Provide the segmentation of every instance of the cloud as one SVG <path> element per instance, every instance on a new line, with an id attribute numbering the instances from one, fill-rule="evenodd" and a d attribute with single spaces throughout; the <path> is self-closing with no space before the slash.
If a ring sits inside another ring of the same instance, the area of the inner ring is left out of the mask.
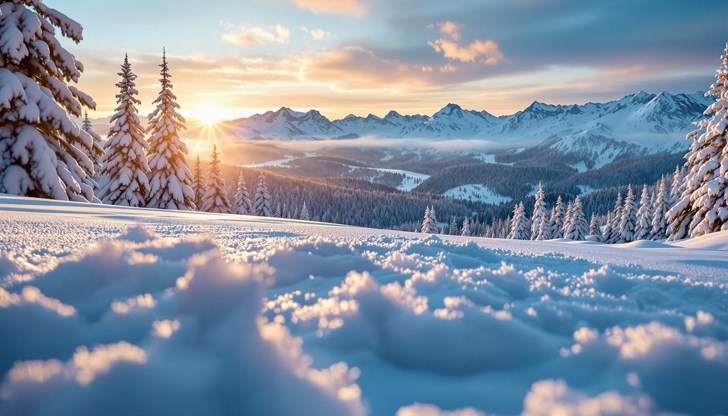
<path id="1" fill-rule="evenodd" d="M 366 4 L 361 0 L 287 0 L 297 6 L 298 8 L 310 11 L 314 13 L 340 14 L 361 15 L 365 14 L 367 10 Z"/>
<path id="2" fill-rule="evenodd" d="M 497 43 L 491 40 L 476 40 L 466 45 L 461 45 L 458 43 L 461 38 L 459 25 L 450 21 L 445 21 L 436 25 L 443 37 L 427 43 L 437 52 L 442 53 L 444 57 L 450 60 L 456 60 L 461 62 L 472 63 L 477 61 L 483 64 L 492 65 L 504 60 L 504 56 Z"/>
<path id="3" fill-rule="evenodd" d="M 235 27 L 231 24 L 223 22 L 223 26 L 227 27 L 228 31 L 221 36 L 224 42 L 241 46 L 251 46 L 275 43 L 283 44 L 288 42 L 290 38 L 290 30 L 285 26 L 278 24 L 271 26 L 249 25 L 242 25 Z"/>
<path id="4" fill-rule="evenodd" d="M 331 36 L 331 34 L 322 29 L 318 28 L 312 28 L 310 29 L 304 26 L 304 27 L 299 28 L 302 29 L 300 30 L 308 34 L 314 39 L 319 41 L 325 39 L 323 38 L 327 37 Z"/>

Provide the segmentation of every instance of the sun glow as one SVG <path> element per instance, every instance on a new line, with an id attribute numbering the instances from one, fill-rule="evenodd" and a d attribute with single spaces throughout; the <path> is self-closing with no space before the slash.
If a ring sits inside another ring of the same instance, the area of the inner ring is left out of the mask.
<path id="1" fill-rule="evenodd" d="M 213 105 L 209 104 L 203 104 L 198 107 L 194 112 L 194 117 L 202 124 L 206 126 L 212 126 L 216 124 L 222 120 L 224 115 L 222 109 Z"/>

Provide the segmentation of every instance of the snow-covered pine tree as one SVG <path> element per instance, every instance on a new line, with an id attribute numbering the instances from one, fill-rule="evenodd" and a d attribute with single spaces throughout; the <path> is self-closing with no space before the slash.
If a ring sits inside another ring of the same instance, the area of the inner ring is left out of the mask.
<path id="1" fill-rule="evenodd" d="M 589 226 L 589 235 L 593 237 L 596 241 L 601 241 L 601 231 L 598 220 L 596 214 L 593 213 L 591 217 L 590 223 Z"/>
<path id="2" fill-rule="evenodd" d="M 627 195 L 624 200 L 624 204 L 622 209 L 620 222 L 619 225 L 619 236 L 617 242 L 622 243 L 632 242 L 635 238 L 635 231 L 637 223 L 637 214 L 638 208 L 634 196 L 633 190 L 631 184 L 628 187 Z"/>
<path id="3" fill-rule="evenodd" d="M 202 209 L 206 187 L 206 180 L 203 172 L 201 166 L 199 153 L 196 158 L 192 188 L 195 195 L 194 201 L 196 209 L 201 211 Z"/>
<path id="4" fill-rule="evenodd" d="M 202 211 L 213 213 L 231 213 L 231 207 L 228 196 L 224 178 L 217 150 L 215 145 L 213 148 L 212 158 L 210 164 L 208 177 L 209 179 L 203 199 Z"/>
<path id="5" fill-rule="evenodd" d="M 615 206 L 612 212 L 611 220 L 609 230 L 610 230 L 609 234 L 604 233 L 604 239 L 605 243 L 614 244 L 620 241 L 620 225 L 622 214 L 623 206 L 623 202 L 621 194 L 619 192 L 615 201 Z"/>
<path id="6" fill-rule="evenodd" d="M 301 210 L 300 215 L 300 219 L 303 220 L 308 221 L 311 219 L 310 216 L 309 212 L 307 208 L 306 202 L 304 200 Z"/>
<path id="7" fill-rule="evenodd" d="M 274 217 L 281 218 L 282 216 L 281 204 L 279 203 L 278 203 L 274 212 Z"/>
<path id="8" fill-rule="evenodd" d="M 551 221 L 551 218 L 553 214 L 553 208 L 551 211 L 547 211 L 547 214 L 546 214 L 539 231 L 542 240 L 548 240 L 553 238 L 551 233 L 553 232 L 553 225 Z"/>
<path id="9" fill-rule="evenodd" d="M 254 201 L 254 207 L 253 207 L 255 215 L 259 216 L 268 217 L 272 216 L 271 203 L 271 197 L 268 190 L 266 179 L 262 171 L 259 176 L 259 182 L 258 186 L 256 190 Z"/>
<path id="10" fill-rule="evenodd" d="M 716 73 L 716 80 L 705 95 L 715 97 L 716 101 L 703 112 L 706 117 L 696 123 L 698 128 L 687 136 L 694 141 L 685 157 L 689 171 L 682 181 L 684 188 L 679 200 L 669 211 L 668 216 L 672 225 L 672 234 L 668 239 L 675 240 L 690 237 L 696 237 L 710 233 L 728 229 L 728 150 L 727 146 L 728 130 L 728 42 L 721 58 L 721 64 Z"/>
<path id="11" fill-rule="evenodd" d="M 185 119 L 176 111 L 181 107 L 176 102 L 177 97 L 172 91 L 173 87 L 165 51 L 163 53 L 161 68 L 161 90 L 158 97 L 153 103 L 157 108 L 149 115 L 149 125 L 147 131 L 150 135 L 148 139 L 149 146 L 150 190 L 147 206 L 155 208 L 186 210 L 195 209 L 194 201 L 195 196 L 191 186 L 193 179 L 186 156 L 188 152 L 186 145 L 179 139 L 179 132 L 185 128 Z"/>
<path id="12" fill-rule="evenodd" d="M 239 179 L 237 185 L 233 207 L 233 213 L 240 215 L 253 215 L 254 212 L 245 181 L 242 170 L 239 175 Z"/>
<path id="13" fill-rule="evenodd" d="M 461 232 L 461 236 L 465 236 L 467 237 L 471 236 L 471 233 L 469 221 L 468 217 L 467 216 L 463 218 L 463 223 Z"/>
<path id="14" fill-rule="evenodd" d="M 563 226 L 565 213 L 561 196 L 559 195 L 557 199 L 556 203 L 553 209 L 552 209 L 550 222 L 551 224 L 550 239 L 563 238 Z"/>
<path id="15" fill-rule="evenodd" d="M 514 210 L 513 218 L 511 224 L 511 229 L 507 239 L 515 239 L 526 240 L 530 239 L 530 226 L 525 210 L 523 202 L 517 204 Z"/>
<path id="16" fill-rule="evenodd" d="M 535 199 L 534 210 L 531 219 L 531 239 L 536 240 L 545 240 L 544 236 L 542 232 L 542 223 L 546 221 L 547 210 L 545 201 L 545 197 L 541 182 L 539 182 L 538 188 Z"/>
<path id="17" fill-rule="evenodd" d="M 565 228 L 564 238 L 571 239 L 571 240 L 580 241 L 585 239 L 589 230 L 588 225 L 582 207 L 581 198 L 577 196 L 572 205 L 571 214 L 566 230 Z"/>
<path id="18" fill-rule="evenodd" d="M 674 206 L 680 199 L 685 186 L 683 179 L 682 171 L 680 166 L 676 166 L 675 172 L 673 173 L 671 182 L 670 191 L 670 206 Z"/>
<path id="19" fill-rule="evenodd" d="M 457 224 L 457 220 L 455 216 L 452 216 L 451 219 L 448 232 L 451 235 L 458 235 L 459 233 L 458 225 Z"/>
<path id="20" fill-rule="evenodd" d="M 69 115 L 81 117 L 83 107 L 96 108 L 93 99 L 75 87 L 83 71 L 83 66 L 71 53 L 64 49 L 55 35 L 57 27 L 62 35 L 77 43 L 82 40 L 82 27 L 63 14 L 45 5 L 40 0 L 0 1 L 0 193 L 74 201 L 98 201 L 94 194 L 93 165 L 86 152 L 93 147 L 93 138 L 76 124 Z"/>
<path id="21" fill-rule="evenodd" d="M 573 202 L 570 201 L 567 206 L 567 208 L 564 219 L 562 231 L 563 237 L 566 238 L 567 230 L 570 229 L 572 220 L 573 220 Z"/>
<path id="22" fill-rule="evenodd" d="M 608 237 L 612 234 L 612 212 L 608 212 L 606 217 L 604 226 L 603 230 L 601 234 L 601 242 L 605 243 L 609 243 Z"/>
<path id="23" fill-rule="evenodd" d="M 139 119 L 136 105 L 142 104 L 137 97 L 138 92 L 135 86 L 136 75 L 132 71 L 128 56 L 125 57 L 118 75 L 122 78 L 116 85 L 119 89 L 116 99 L 117 105 L 115 112 L 111 119 L 112 126 L 109 131 L 104 148 L 105 153 L 99 180 L 100 184 L 98 196 L 101 201 L 106 204 L 135 207 L 145 207 L 149 190 L 148 174 L 149 170 L 146 154 L 147 146 L 144 136 L 144 130 Z"/>
<path id="24" fill-rule="evenodd" d="M 429 220 L 432 232 L 433 233 L 437 233 L 438 227 L 438 222 L 436 216 L 436 212 L 434 206 L 431 206 L 429 212 Z"/>
<path id="25" fill-rule="evenodd" d="M 650 238 L 653 240 L 659 240 L 667 237 L 667 212 L 669 209 L 670 197 L 667 192 L 666 183 L 666 178 L 663 178 L 659 183 L 654 205 L 653 206 L 653 216 L 651 226 L 651 231 Z"/>
<path id="26" fill-rule="evenodd" d="M 652 230 L 652 220 L 653 214 L 648 189 L 646 185 L 644 185 L 641 195 L 639 208 L 637 214 L 637 222 L 634 239 L 637 240 L 646 240 L 650 238 Z"/>
<path id="27" fill-rule="evenodd" d="M 82 125 L 82 129 L 91 136 L 93 140 L 92 147 L 87 150 L 87 155 L 92 162 L 93 163 L 94 171 L 92 178 L 94 182 L 94 192 L 97 197 L 100 187 L 99 181 L 104 155 L 103 143 L 101 137 L 93 130 L 91 122 L 88 115 L 88 111 L 85 111 Z"/>
<path id="28" fill-rule="evenodd" d="M 429 233 L 430 231 L 430 216 L 429 211 L 430 213 L 430 208 L 431 207 L 427 206 L 423 217 L 422 225 L 420 231 L 423 233 Z"/>

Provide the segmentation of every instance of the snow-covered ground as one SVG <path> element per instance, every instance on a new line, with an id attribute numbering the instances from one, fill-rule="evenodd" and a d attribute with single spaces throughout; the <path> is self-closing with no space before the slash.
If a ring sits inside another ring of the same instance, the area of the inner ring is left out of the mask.
<path id="1" fill-rule="evenodd" d="M 491 204 L 495 205 L 503 203 L 510 202 L 512 198 L 498 194 L 482 184 L 466 184 L 450 189 L 443 193 L 446 198 L 481 202 L 487 204 Z"/>
<path id="2" fill-rule="evenodd" d="M 728 231 L 673 245 L 651 242 L 612 246 L 561 241 L 537 242 L 422 235 L 280 219 L 122 208 L 0 196 L 0 373 L 0 415 L 128 414 L 225 415 L 229 414 L 302 415 L 439 415 L 440 411 L 462 409 L 462 414 L 651 414 L 658 413 L 725 414 L 728 410 Z"/>

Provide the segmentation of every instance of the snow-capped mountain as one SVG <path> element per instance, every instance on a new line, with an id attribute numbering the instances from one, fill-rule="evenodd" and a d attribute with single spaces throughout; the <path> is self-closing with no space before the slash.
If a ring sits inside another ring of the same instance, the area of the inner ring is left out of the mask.
<path id="1" fill-rule="evenodd" d="M 402 115 L 392 110 L 383 118 L 371 114 L 365 117 L 352 115 L 332 121 L 313 109 L 305 113 L 284 108 L 224 123 L 220 127 L 225 134 L 242 139 L 298 140 L 345 139 L 369 136 L 384 138 L 456 139 L 491 140 L 506 146 L 531 146 L 549 141 L 555 151 L 569 152 L 574 147 L 583 147 L 585 143 L 610 141 L 609 147 L 630 148 L 630 154 L 637 148 L 647 152 L 684 150 L 687 145 L 685 134 L 693 128 L 692 123 L 700 117 L 711 100 L 699 92 L 691 94 L 671 94 L 666 92 L 652 94 L 641 91 L 618 100 L 605 103 L 589 103 L 582 105 L 557 105 L 535 102 L 523 110 L 511 115 L 497 117 L 485 111 L 466 110 L 456 104 L 449 104 L 431 116 L 415 115 Z"/>

